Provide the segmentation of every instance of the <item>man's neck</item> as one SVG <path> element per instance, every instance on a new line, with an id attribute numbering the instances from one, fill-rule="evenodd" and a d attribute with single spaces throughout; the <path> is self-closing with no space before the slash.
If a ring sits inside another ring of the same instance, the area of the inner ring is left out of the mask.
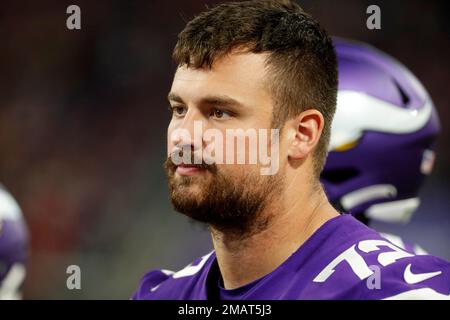
<path id="1" fill-rule="evenodd" d="M 217 258 L 225 289 L 232 289 L 240 287 L 264 276 L 273 271 L 280 265 L 306 241 L 325 222 L 339 214 L 328 202 L 324 193 L 321 190 L 312 197 L 301 197 L 292 203 L 286 203 L 282 206 L 268 208 L 264 214 L 271 216 L 270 221 L 265 229 L 244 238 L 240 238 L 217 230 L 211 227 L 211 232 Z"/>

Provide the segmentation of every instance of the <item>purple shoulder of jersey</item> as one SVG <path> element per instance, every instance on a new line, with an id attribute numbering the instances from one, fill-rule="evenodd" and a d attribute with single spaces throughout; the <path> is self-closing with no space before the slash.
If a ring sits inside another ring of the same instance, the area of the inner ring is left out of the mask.
<path id="1" fill-rule="evenodd" d="M 284 262 L 269 274 L 237 289 L 228 290 L 223 288 L 220 273 L 214 251 L 197 259 L 180 271 L 154 270 L 145 275 L 132 299 L 173 300 L 284 300 L 313 299 L 450 299 L 450 263 L 440 258 L 429 255 L 417 255 L 394 244 L 373 230 L 358 221 L 350 215 L 344 214 L 328 221 L 324 224 Z"/>

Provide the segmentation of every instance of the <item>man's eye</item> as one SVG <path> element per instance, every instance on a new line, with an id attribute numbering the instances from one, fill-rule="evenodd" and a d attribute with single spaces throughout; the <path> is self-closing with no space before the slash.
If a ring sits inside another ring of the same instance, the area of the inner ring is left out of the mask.
<path id="1" fill-rule="evenodd" d="M 173 106 L 172 111 L 175 116 L 183 116 L 187 111 L 185 107 L 177 106 L 178 107 L 174 107 Z"/>
<path id="2" fill-rule="evenodd" d="M 218 109 L 214 109 L 213 114 L 214 117 L 218 119 L 226 119 L 230 117 L 230 114 L 225 111 Z"/>

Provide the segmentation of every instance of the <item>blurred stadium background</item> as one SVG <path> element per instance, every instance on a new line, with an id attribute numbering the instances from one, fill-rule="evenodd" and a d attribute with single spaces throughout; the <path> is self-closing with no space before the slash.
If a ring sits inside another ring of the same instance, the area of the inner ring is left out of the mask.
<path id="1" fill-rule="evenodd" d="M 140 278 L 147 270 L 158 267 L 177 269 L 211 249 L 209 236 L 204 227 L 193 223 L 173 211 L 170 206 L 162 164 L 166 151 L 166 126 L 169 118 L 166 99 L 174 69 L 170 56 L 177 35 L 187 19 L 218 1 L 197 0 L 145 1 L 0 1 L 0 180 L 16 198 L 23 209 L 32 236 L 32 246 L 25 288 L 25 299 L 80 299 L 85 298 L 128 299 L 137 286 Z M 450 162 L 449 89 L 450 25 L 448 1 L 355 1 L 299 1 L 305 10 L 313 14 L 331 34 L 366 41 L 396 57 L 411 69 L 425 85 L 437 106 L 442 124 L 442 133 L 438 142 L 436 166 L 422 193 L 422 205 L 408 226 L 375 225 L 381 230 L 395 233 L 417 242 L 432 253 L 450 259 Z M 81 7 L 82 30 L 72 32 L 66 28 L 66 7 L 74 3 Z M 66 267 L 72 264 L 80 265 L 82 274 L 82 289 L 70 291 L 66 287 Z M 366 9 L 371 3 L 381 6 L 382 29 L 374 31 L 366 29 Z"/>

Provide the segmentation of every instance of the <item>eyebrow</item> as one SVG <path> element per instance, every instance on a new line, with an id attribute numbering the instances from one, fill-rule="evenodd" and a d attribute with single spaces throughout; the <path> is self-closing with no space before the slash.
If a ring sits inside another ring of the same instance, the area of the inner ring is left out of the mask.
<path id="1" fill-rule="evenodd" d="M 199 104 L 218 104 L 224 106 L 229 106 L 244 107 L 244 104 L 235 99 L 232 98 L 226 95 L 207 95 L 209 96 L 205 96 L 200 99 Z M 181 97 L 178 94 L 171 92 L 168 95 L 168 100 L 176 102 L 185 104 L 185 103 Z"/>

